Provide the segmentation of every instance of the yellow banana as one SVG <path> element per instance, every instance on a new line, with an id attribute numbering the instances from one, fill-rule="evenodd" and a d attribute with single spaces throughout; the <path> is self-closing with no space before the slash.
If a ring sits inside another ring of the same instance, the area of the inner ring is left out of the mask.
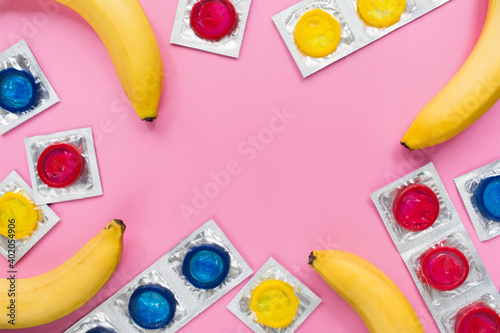
<path id="1" fill-rule="evenodd" d="M 15 316 L 9 316 L 4 313 L 0 317 L 0 329 L 26 328 L 45 324 L 60 318 L 74 311 L 84 304 L 102 288 L 114 272 L 121 258 L 123 244 L 122 239 L 125 227 L 121 220 L 111 220 L 100 233 L 93 238 L 72 257 L 60 266 L 44 274 L 34 277 L 16 280 L 13 287 L 8 279 L 0 279 L 0 308 Z M 9 297 L 9 290 L 16 295 Z"/>
<path id="2" fill-rule="evenodd" d="M 348 252 L 337 250 L 325 250 L 323 251 L 314 251 L 310 254 L 309 263 L 314 270 L 357 312 L 371 333 L 424 333 L 423 328 L 414 310 L 404 295 L 392 281 L 385 274 L 372 264 L 360 257 Z"/>
<path id="3" fill-rule="evenodd" d="M 138 0 L 56 0 L 72 9 L 79 14 L 92 26 L 103 42 L 108 51 L 122 85 L 135 110 L 141 119 L 147 121 L 152 121 L 158 117 L 158 107 L 162 91 L 163 81 L 163 66 L 159 47 L 151 26 Z"/>
<path id="4" fill-rule="evenodd" d="M 474 122 L 488 110 L 500 97 L 500 44 L 498 40 L 500 33 L 500 0 L 489 0 L 487 16 L 482 32 L 471 54 L 455 76 L 419 113 L 402 139 L 401 144 L 409 149 L 414 150 L 438 144 L 455 136 Z"/>

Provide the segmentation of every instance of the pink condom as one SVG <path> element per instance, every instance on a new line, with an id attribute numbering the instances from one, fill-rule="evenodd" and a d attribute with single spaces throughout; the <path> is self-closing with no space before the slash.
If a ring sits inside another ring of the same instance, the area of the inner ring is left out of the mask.
<path id="1" fill-rule="evenodd" d="M 210 40 L 217 40 L 229 34 L 234 29 L 237 17 L 235 9 L 231 2 L 226 0 L 202 0 L 195 3 L 192 9 L 190 19 L 190 24 L 194 31 L 199 37 Z"/>
<path id="2" fill-rule="evenodd" d="M 439 201 L 435 193 L 427 186 L 420 184 L 414 184 L 408 186 L 402 190 L 395 200 L 393 210 L 396 221 L 404 228 L 411 231 L 421 231 L 426 229 L 432 225 L 435 222 L 439 215 Z"/>
<path id="3" fill-rule="evenodd" d="M 469 271 L 469 265 L 465 256 L 456 248 L 446 246 L 432 249 L 424 255 L 421 263 L 423 276 L 426 278 L 426 282 L 435 289 L 445 291 L 453 290 L 462 284 L 467 278 Z"/>
<path id="4" fill-rule="evenodd" d="M 83 167 L 83 158 L 81 154 L 73 145 L 65 143 L 55 143 L 46 148 L 39 157 L 37 165 L 37 171 L 40 178 L 47 185 L 54 188 L 60 188 L 68 186 L 75 182 L 80 175 Z"/>
<path id="5" fill-rule="evenodd" d="M 500 316 L 492 309 L 484 305 L 478 305 L 469 309 L 463 313 L 457 321 L 455 333 L 475 333 L 479 332 L 484 333 L 496 333 L 500 332 Z"/>

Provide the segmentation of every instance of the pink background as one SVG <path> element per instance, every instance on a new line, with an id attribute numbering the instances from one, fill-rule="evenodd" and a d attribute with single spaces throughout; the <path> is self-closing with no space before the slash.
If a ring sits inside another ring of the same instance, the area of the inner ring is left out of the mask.
<path id="1" fill-rule="evenodd" d="M 141 122 L 129 106 L 105 48 L 88 24 L 72 11 L 49 0 L 0 0 L 0 50 L 4 50 L 22 38 L 26 40 L 62 102 L 0 137 L 0 179 L 15 169 L 26 181 L 30 182 L 23 140 L 27 137 L 89 126 L 93 128 L 104 196 L 50 205 L 62 220 L 17 264 L 18 277 L 30 277 L 49 271 L 67 260 L 112 218 L 122 218 L 127 225 L 122 262 L 108 284 L 82 308 L 64 318 L 39 328 L 27 329 L 21 332 L 58 332 L 66 329 L 114 293 L 208 219 L 214 218 L 255 272 L 271 255 L 322 298 L 323 302 L 297 332 L 367 332 L 365 326 L 355 313 L 307 264 L 309 252 L 315 249 L 333 248 L 354 252 L 378 266 L 400 287 L 416 310 L 427 332 L 438 332 L 437 327 L 388 234 L 369 196 L 377 189 L 430 161 L 434 163 L 495 284 L 500 283 L 500 268 L 497 255 L 500 238 L 479 242 L 453 182 L 453 178 L 498 159 L 500 108 L 498 104 L 464 133 L 436 148 L 411 153 L 399 145 L 399 141 L 417 113 L 457 71 L 475 44 L 485 19 L 488 1 L 454 0 L 304 80 L 271 20 L 273 15 L 294 4 L 296 0 L 253 1 L 240 56 L 237 60 L 169 43 L 177 1 L 140 0 L 151 21 L 160 45 L 166 72 L 165 87 L 158 120 L 151 124 Z M 240 288 L 241 284 L 183 328 L 182 332 L 246 333 L 250 330 L 225 308 Z M 212 181 L 211 174 L 222 171 L 230 161 L 238 161 L 239 173 L 231 177 L 230 183 L 188 218 L 183 218 L 179 207 L 183 204 L 192 206 L 196 191 Z M 275 110 L 286 110 L 295 117 L 265 145 L 251 155 L 249 141 L 269 125 Z M 7 261 L 0 258 L 0 276 L 6 277 Z M 53 14 L 49 19 L 44 10 Z"/>

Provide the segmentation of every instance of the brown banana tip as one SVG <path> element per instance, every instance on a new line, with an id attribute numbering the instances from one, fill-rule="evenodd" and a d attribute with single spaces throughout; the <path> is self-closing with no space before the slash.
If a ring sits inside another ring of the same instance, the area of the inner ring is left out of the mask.
<path id="1" fill-rule="evenodd" d="M 113 221 L 122 228 L 122 232 L 124 232 L 126 228 L 126 226 L 122 220 L 118 219 L 114 219 Z"/>
<path id="2" fill-rule="evenodd" d="M 148 122 L 152 122 L 157 118 L 153 117 L 150 117 L 142 119 L 144 121 Z"/>
<path id="3" fill-rule="evenodd" d="M 401 141 L 400 144 L 404 147 L 410 150 L 411 151 L 412 151 L 414 150 L 410 148 L 405 142 Z"/>
<path id="4" fill-rule="evenodd" d="M 308 260 L 308 264 L 312 266 L 314 261 L 315 261 L 316 257 L 314 254 L 314 251 L 310 253 Z"/>

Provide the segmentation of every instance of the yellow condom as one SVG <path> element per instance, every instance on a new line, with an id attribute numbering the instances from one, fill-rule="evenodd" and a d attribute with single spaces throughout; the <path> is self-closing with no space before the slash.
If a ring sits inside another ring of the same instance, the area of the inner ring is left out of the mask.
<path id="1" fill-rule="evenodd" d="M 297 23 L 294 30 L 294 37 L 297 47 L 303 54 L 317 58 L 325 57 L 335 51 L 341 39 L 341 28 L 339 22 L 331 15 L 320 9 L 314 9 L 303 14 Z"/>
<path id="2" fill-rule="evenodd" d="M 271 279 L 264 281 L 257 286 L 251 295 L 250 308 L 257 316 L 257 321 L 267 326 L 275 328 L 283 328 L 288 326 L 295 317 L 299 303 L 299 300 L 294 292 L 294 288 L 284 281 Z"/>
<path id="3" fill-rule="evenodd" d="M 10 238 L 19 239 L 28 235 L 37 228 L 37 223 L 39 219 L 39 213 L 36 206 L 22 194 L 11 192 L 6 192 L 0 199 L 0 234 Z M 13 224 L 15 233 L 9 233 L 9 224 Z"/>
<path id="4" fill-rule="evenodd" d="M 406 7 L 406 0 L 358 0 L 357 4 L 358 8 L 358 13 L 361 19 L 368 25 L 380 28 L 384 27 L 388 27 L 398 22 Z"/>

